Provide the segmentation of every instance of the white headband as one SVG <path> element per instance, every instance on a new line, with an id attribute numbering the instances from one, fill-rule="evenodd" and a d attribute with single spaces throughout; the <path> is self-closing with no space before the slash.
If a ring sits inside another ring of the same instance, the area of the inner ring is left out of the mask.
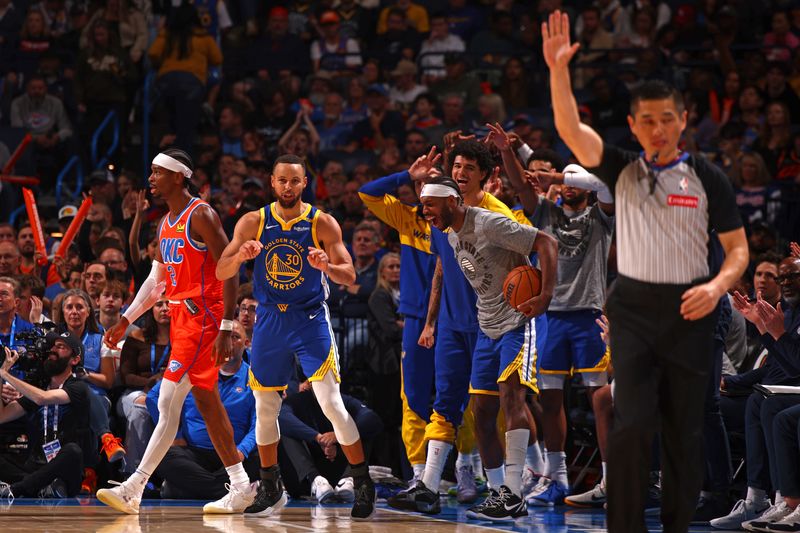
<path id="1" fill-rule="evenodd" d="M 182 173 L 187 178 L 191 178 L 192 172 L 189 167 L 172 157 L 163 153 L 159 153 L 153 160 L 151 164 L 159 166 L 171 171 Z"/>
<path id="2" fill-rule="evenodd" d="M 454 188 L 440 184 L 424 184 L 419 197 L 435 197 L 446 198 L 451 196 L 454 197 L 459 198 L 459 193 Z"/>

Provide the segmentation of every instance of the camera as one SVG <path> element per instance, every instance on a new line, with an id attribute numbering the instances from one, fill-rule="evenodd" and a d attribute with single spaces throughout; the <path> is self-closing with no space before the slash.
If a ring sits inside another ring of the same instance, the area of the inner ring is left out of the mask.
<path id="1" fill-rule="evenodd" d="M 45 337 L 48 332 L 56 327 L 52 322 L 45 322 L 29 330 L 15 334 L 15 347 L 9 349 L 16 350 L 19 355 L 17 362 L 13 367 L 14 373 L 24 381 L 40 388 L 45 388 L 49 382 L 49 378 L 44 371 L 44 363 L 49 358 L 50 348 Z M 5 350 L 0 348 L 0 363 L 5 360 Z"/>

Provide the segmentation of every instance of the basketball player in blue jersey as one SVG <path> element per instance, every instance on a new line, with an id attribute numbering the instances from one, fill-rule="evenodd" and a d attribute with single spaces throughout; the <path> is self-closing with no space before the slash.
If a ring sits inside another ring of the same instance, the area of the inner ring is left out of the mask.
<path id="1" fill-rule="evenodd" d="M 352 261 L 342 241 L 341 228 L 332 217 L 301 201 L 301 195 L 308 182 L 303 160 L 293 155 L 283 155 L 274 162 L 271 180 L 277 202 L 245 215 L 236 223 L 233 239 L 222 255 L 216 270 L 218 279 L 227 279 L 237 275 L 241 264 L 254 258 L 253 291 L 258 304 L 252 342 L 250 384 L 255 396 L 257 413 L 256 438 L 261 464 L 261 480 L 255 502 L 245 511 L 245 515 L 268 516 L 287 504 L 277 462 L 279 433 L 277 420 L 281 404 L 281 396 L 292 374 L 295 353 L 325 416 L 332 422 L 337 441 L 350 464 L 356 495 L 351 515 L 355 519 L 368 519 L 374 512 L 375 489 L 369 474 L 360 437 L 354 421 L 345 409 L 339 387 L 339 360 L 326 299 L 328 295 L 328 278 L 334 283 L 348 285 L 354 283 L 356 276 Z"/>
<path id="2" fill-rule="evenodd" d="M 425 323 L 435 260 L 430 249 L 430 226 L 422 216 L 420 207 L 404 204 L 394 194 L 398 186 L 415 183 L 417 195 L 421 186 L 439 159 L 434 147 L 427 155 L 421 156 L 408 170 L 377 179 L 362 186 L 359 195 L 367 208 L 386 224 L 398 231 L 400 238 L 401 267 L 399 312 L 404 316 L 401 365 L 403 414 L 402 419 L 402 437 L 408 459 L 413 469 L 415 479 L 421 479 L 426 458 L 425 443 L 425 430 L 430 414 L 430 398 L 434 385 L 434 354 L 432 349 L 419 346 L 417 342 Z"/>

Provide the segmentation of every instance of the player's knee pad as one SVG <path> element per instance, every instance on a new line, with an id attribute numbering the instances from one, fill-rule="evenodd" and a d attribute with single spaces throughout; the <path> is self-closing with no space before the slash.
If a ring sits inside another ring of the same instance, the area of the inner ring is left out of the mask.
<path id="1" fill-rule="evenodd" d="M 282 401 L 280 394 L 275 391 L 264 391 L 254 390 L 253 392 L 256 402 L 256 443 L 260 446 L 264 446 L 276 443 L 280 438 L 278 419 Z"/>
<path id="2" fill-rule="evenodd" d="M 340 392 L 339 385 L 333 376 L 332 372 L 328 372 L 321 380 L 312 382 L 312 389 L 319 404 L 324 414 L 329 420 L 334 428 L 334 432 L 340 445 L 347 446 L 354 444 L 360 437 L 355 422 L 345 408 Z"/>

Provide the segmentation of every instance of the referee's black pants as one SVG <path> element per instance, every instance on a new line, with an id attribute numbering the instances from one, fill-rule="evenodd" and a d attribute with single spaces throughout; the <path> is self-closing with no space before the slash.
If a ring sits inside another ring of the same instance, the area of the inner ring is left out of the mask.
<path id="1" fill-rule="evenodd" d="M 609 436 L 607 493 L 608 497 L 608 525 L 610 533 L 642 533 L 647 531 L 644 515 L 653 440 L 660 422 L 662 485 L 661 519 L 664 533 L 685 533 L 696 508 L 705 470 L 703 460 L 703 427 L 706 386 L 712 365 L 714 328 L 716 321 L 716 313 L 692 322 L 683 320 L 680 314 L 681 296 L 691 286 L 644 283 L 620 276 L 608 299 L 607 307 L 611 330 L 611 351 L 616 383 L 614 394 L 614 425 Z"/>

